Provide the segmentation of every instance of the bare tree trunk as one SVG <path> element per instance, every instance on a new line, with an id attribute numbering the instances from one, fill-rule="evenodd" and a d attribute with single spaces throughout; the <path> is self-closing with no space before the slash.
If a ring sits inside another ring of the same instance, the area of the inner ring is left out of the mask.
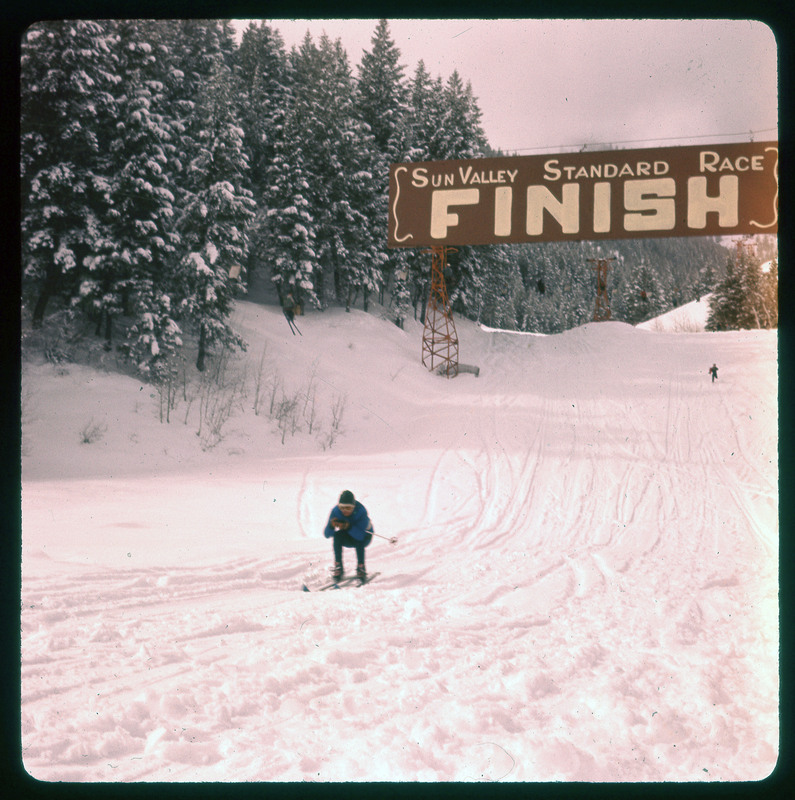
<path id="1" fill-rule="evenodd" d="M 44 317 L 49 300 L 57 290 L 60 274 L 54 265 L 48 269 L 44 281 L 42 285 L 33 311 L 32 320 L 32 324 L 34 328 L 40 328 L 43 322 Z"/>
<path id="2" fill-rule="evenodd" d="M 203 371 L 205 367 L 206 347 L 206 330 L 204 325 L 202 322 L 200 329 L 197 360 L 196 365 L 198 371 Z"/>

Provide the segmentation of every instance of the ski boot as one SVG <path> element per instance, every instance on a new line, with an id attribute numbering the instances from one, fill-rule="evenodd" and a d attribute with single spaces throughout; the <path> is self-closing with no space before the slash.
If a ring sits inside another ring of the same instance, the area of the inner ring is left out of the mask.
<path id="1" fill-rule="evenodd" d="M 333 581 L 338 582 L 341 580 L 344 574 L 343 566 L 341 562 L 336 562 L 331 572 L 331 577 Z"/>
<path id="2" fill-rule="evenodd" d="M 367 580 L 367 575 L 366 570 L 364 564 L 359 564 L 357 567 L 356 577 L 358 578 L 361 583 L 365 583 Z"/>

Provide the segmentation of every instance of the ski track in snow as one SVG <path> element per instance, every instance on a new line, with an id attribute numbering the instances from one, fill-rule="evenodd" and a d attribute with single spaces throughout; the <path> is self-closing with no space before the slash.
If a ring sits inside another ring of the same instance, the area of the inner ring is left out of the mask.
<path id="1" fill-rule="evenodd" d="M 68 556 L 59 530 L 48 521 L 57 481 L 26 481 L 23 494 L 22 753 L 26 768 L 38 779 L 66 781 L 301 781 L 540 781 L 753 780 L 769 774 L 778 755 L 777 490 L 775 470 L 775 334 L 654 334 L 610 323 L 531 341 L 461 326 L 461 343 L 480 358 L 481 376 L 443 381 L 411 367 L 418 356 L 391 325 L 384 342 L 377 319 L 349 315 L 382 350 L 394 342 L 406 364 L 405 386 L 391 379 L 362 395 L 360 409 L 379 409 L 350 430 L 351 445 L 267 468 L 255 459 L 229 471 L 262 469 L 262 492 L 296 521 L 292 540 L 272 554 L 264 544 L 283 534 L 281 523 L 225 551 L 222 526 L 209 511 L 174 511 L 216 532 L 215 558 L 134 565 Z M 377 539 L 368 550 L 368 567 L 383 574 L 366 588 L 301 594 L 300 583 L 322 578 L 332 557 L 321 527 L 341 487 L 354 489 L 371 511 L 377 533 L 399 537 L 397 548 Z M 339 348 L 354 333 L 306 316 L 302 346 L 322 335 Z M 122 521 L 141 499 L 119 479 L 116 529 L 134 540 L 138 523 Z M 77 518 L 101 536 L 108 522 L 84 513 L 92 498 L 77 482 L 69 487 Z M 386 421 L 407 444 L 393 453 L 363 444 L 382 432 Z M 245 321 L 260 312 L 267 336 L 282 336 L 279 319 L 241 303 Z M 742 366 L 709 386 L 705 367 L 714 359 Z M 223 506 L 222 490 L 206 478 L 201 488 Z"/>

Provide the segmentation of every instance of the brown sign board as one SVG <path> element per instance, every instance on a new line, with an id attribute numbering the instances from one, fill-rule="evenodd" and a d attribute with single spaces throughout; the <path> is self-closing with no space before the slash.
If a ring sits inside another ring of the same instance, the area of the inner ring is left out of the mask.
<path id="1" fill-rule="evenodd" d="M 390 168 L 388 242 L 389 247 L 413 247 L 610 239 L 776 233 L 778 220 L 778 141 L 510 157 L 391 164 Z"/>

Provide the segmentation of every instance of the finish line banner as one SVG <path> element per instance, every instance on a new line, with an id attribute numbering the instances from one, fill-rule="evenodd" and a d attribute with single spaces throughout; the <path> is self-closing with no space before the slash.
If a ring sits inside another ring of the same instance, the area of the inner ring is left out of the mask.
<path id="1" fill-rule="evenodd" d="M 390 165 L 388 247 L 414 247 L 584 240 L 778 233 L 778 141 L 764 142 L 629 150 L 394 164 Z"/>

